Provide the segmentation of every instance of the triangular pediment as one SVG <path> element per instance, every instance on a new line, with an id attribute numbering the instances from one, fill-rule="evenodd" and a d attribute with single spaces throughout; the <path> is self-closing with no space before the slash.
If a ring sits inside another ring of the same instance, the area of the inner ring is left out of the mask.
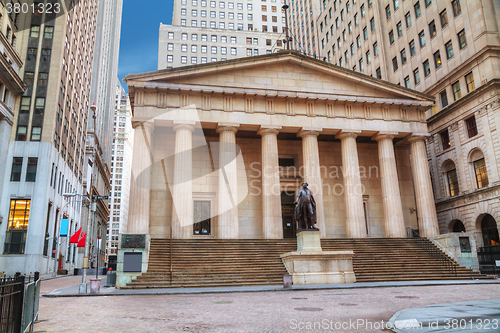
<path id="1" fill-rule="evenodd" d="M 129 86 L 142 87 L 165 86 L 169 87 L 173 84 L 179 85 L 183 90 L 193 85 L 205 90 L 212 88 L 216 91 L 227 88 L 238 88 L 252 91 L 269 91 L 269 95 L 285 96 L 290 95 L 318 94 L 337 95 L 345 99 L 375 101 L 391 99 L 399 101 L 432 101 L 434 97 L 356 72 L 302 55 L 296 52 L 282 52 L 268 55 L 236 59 L 228 61 L 169 69 L 139 74 L 128 75 L 125 79 Z"/>

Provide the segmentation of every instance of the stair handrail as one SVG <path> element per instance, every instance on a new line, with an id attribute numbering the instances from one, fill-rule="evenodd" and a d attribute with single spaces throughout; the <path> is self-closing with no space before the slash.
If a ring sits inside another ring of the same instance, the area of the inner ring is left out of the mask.
<path id="1" fill-rule="evenodd" d="M 416 243 L 428 253 L 432 255 L 434 259 L 438 261 L 440 264 L 444 264 L 445 267 L 457 277 L 456 263 L 450 258 L 446 255 L 426 238 L 423 238 L 418 235 L 418 233 L 414 233 Z"/>

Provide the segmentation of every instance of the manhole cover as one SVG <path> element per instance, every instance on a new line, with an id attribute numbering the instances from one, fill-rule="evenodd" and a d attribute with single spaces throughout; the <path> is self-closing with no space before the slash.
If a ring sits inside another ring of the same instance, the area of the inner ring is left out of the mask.
<path id="1" fill-rule="evenodd" d="M 233 302 L 231 301 L 218 301 L 214 302 L 214 304 L 229 304 Z"/>
<path id="2" fill-rule="evenodd" d="M 402 299 L 419 299 L 419 297 L 415 296 L 395 296 L 395 298 Z"/>
<path id="3" fill-rule="evenodd" d="M 295 297 L 297 298 L 292 298 L 290 299 L 297 300 L 306 300 L 309 298 L 305 298 Z"/>
<path id="4" fill-rule="evenodd" d="M 190 303 L 185 303 L 173 302 L 175 303 L 170 303 L 170 305 L 190 305 Z"/>
<path id="5" fill-rule="evenodd" d="M 303 307 L 298 307 L 300 308 L 295 308 L 295 310 L 300 311 L 323 311 L 323 309 L 321 308 L 304 307 Z"/>
<path id="6" fill-rule="evenodd" d="M 340 306 L 356 306 L 359 304 L 349 303 L 339 303 Z"/>

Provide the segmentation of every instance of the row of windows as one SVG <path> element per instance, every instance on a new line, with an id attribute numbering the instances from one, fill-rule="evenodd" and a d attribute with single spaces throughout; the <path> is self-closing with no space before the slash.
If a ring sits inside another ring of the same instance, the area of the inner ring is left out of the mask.
<path id="1" fill-rule="evenodd" d="M 21 181 L 21 175 L 23 163 L 23 157 L 14 157 L 13 160 L 12 169 L 11 174 L 10 181 L 16 182 Z M 38 158 L 34 157 L 28 157 L 28 163 L 26 175 L 25 181 L 29 182 L 36 182 L 36 174 Z"/>
<path id="2" fill-rule="evenodd" d="M 469 93 L 475 89 L 474 77 L 472 71 L 464 76 L 465 83 L 467 91 L 467 93 Z M 452 91 L 454 99 L 454 101 L 456 101 L 462 97 L 460 82 L 460 80 L 458 80 L 452 84 Z M 439 94 L 440 98 L 441 107 L 444 108 L 449 104 L 446 90 L 444 90 Z"/>
<path id="3" fill-rule="evenodd" d="M 468 138 L 472 138 L 478 134 L 478 131 L 475 116 L 466 119 L 465 122 Z M 451 147 L 451 143 L 449 135 L 448 128 L 440 133 L 441 141 L 441 143 L 443 151 L 448 149 Z"/>
<path id="4" fill-rule="evenodd" d="M 485 161 L 484 157 L 472 162 L 477 189 L 483 188 L 489 185 L 489 181 Z M 459 193 L 459 179 L 457 173 L 456 168 L 446 171 L 446 179 L 448 187 L 448 192 L 451 197 L 457 196 Z"/>
<path id="5" fill-rule="evenodd" d="M 209 47 L 206 45 L 201 45 L 200 50 L 201 48 L 201 53 L 207 53 Z M 226 47 L 220 47 L 220 52 L 223 56 L 224 55 L 228 53 L 228 48 Z M 181 52 L 187 52 L 188 48 L 188 44 L 182 44 L 181 47 Z M 194 53 L 198 52 L 198 45 L 191 45 L 191 52 Z M 237 55 L 237 49 L 236 47 L 232 47 L 231 46 L 230 51 L 232 55 Z M 217 54 L 217 46 L 212 46 L 210 47 L 212 55 L 213 54 Z M 166 48 L 170 51 L 173 51 L 173 44 L 172 47 L 171 47 Z"/>
<path id="6" fill-rule="evenodd" d="M 45 26 L 44 29 L 43 34 L 43 38 L 48 39 L 52 39 L 53 37 L 54 31 L 54 27 L 49 26 Z M 33 38 L 39 38 L 40 34 L 40 26 L 35 25 L 30 27 L 30 37 Z"/>
<path id="7" fill-rule="evenodd" d="M 232 9 L 236 8 L 235 7 L 234 2 L 227 2 L 227 8 Z M 212 8 L 216 8 L 217 6 L 217 2 L 215 1 L 210 1 L 210 7 Z M 219 1 L 219 8 L 224 8 L 226 7 L 226 3 L 223 1 Z M 207 3 L 209 3 L 205 0 L 201 0 L 201 7 L 207 7 Z M 198 0 L 191 0 L 191 5 L 193 6 L 197 6 L 198 4 Z M 237 3 L 237 9 L 243 9 L 243 3 Z M 187 0 L 181 0 L 181 5 L 185 5 L 187 4 Z M 247 4 L 247 8 L 248 10 L 252 10 L 252 4 Z M 271 0 L 271 2 L 275 3 L 277 1 L 275 0 Z M 267 0 L 263 0 L 261 1 L 265 1 Z"/>
<path id="8" fill-rule="evenodd" d="M 207 26 L 207 21 L 200 21 L 200 27 L 205 28 L 209 27 L 212 28 L 217 28 L 217 23 L 214 21 L 210 21 L 210 26 Z M 226 24 L 225 22 L 219 22 L 218 29 L 226 29 Z M 235 24 L 231 22 L 227 26 L 228 30 L 235 30 Z M 198 20 L 191 20 L 191 27 L 198 27 Z M 239 31 L 244 29 L 243 23 L 238 23 L 236 27 Z M 248 24 L 247 28 L 249 32 L 254 30 L 253 24 Z M 268 32 L 268 25 L 262 25 L 262 32 Z M 272 26 L 272 32 L 278 33 L 278 26 Z M 186 26 L 187 24 L 186 19 L 181 19 L 181 26 Z M 276 17 L 273 16 L 272 22 L 277 22 Z"/>
<path id="9" fill-rule="evenodd" d="M 255 55 L 253 56 L 259 55 L 259 50 L 257 49 L 248 49 L 250 48 L 246 49 L 246 55 L 249 56 Z M 189 59 L 191 60 L 190 64 L 197 64 L 198 62 L 198 57 L 194 56 L 193 56 Z M 188 57 L 186 56 L 181 56 L 181 63 L 183 64 L 187 64 L 188 62 Z M 167 55 L 167 63 L 173 63 L 174 59 L 173 55 Z M 206 57 L 201 57 L 200 60 L 202 64 L 208 62 L 208 58 Z M 217 53 L 216 46 L 212 47 L 212 54 L 216 54 Z M 236 49 L 232 47 L 231 51 L 231 55 L 236 55 Z M 227 50 L 222 50 L 225 48 L 221 48 L 221 53 L 224 55 L 226 54 Z M 211 58 L 210 61 L 213 62 L 217 62 L 218 60 L 217 58 Z M 223 61 L 227 61 L 227 58 L 222 58 L 219 60 Z M 266 53 L 271 53 L 271 50 L 267 50 Z"/>
<path id="10" fill-rule="evenodd" d="M 233 12 L 228 12 L 227 14 L 227 18 L 230 19 L 235 19 L 235 13 Z M 204 10 L 200 10 L 200 17 L 208 17 L 208 12 Z M 221 11 L 218 16 L 219 18 L 224 19 L 226 18 L 226 12 Z M 197 17 L 198 15 L 198 11 L 194 9 L 190 12 L 192 17 Z M 217 12 L 215 11 L 210 11 L 210 17 L 212 18 L 216 18 L 217 16 Z M 242 20 L 243 20 L 243 13 L 236 13 L 237 15 L 236 14 L 237 19 Z M 253 14 L 248 13 L 250 14 L 247 14 L 247 19 L 249 20 L 253 20 Z M 181 9 L 181 15 L 186 16 L 186 9 L 182 8 L 184 9 Z"/>

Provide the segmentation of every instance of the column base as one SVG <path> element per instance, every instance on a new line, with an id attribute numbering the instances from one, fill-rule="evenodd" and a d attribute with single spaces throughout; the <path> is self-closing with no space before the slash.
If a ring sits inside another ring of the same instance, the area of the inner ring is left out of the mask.
<path id="1" fill-rule="evenodd" d="M 317 252 L 317 251 L 321 252 L 322 250 L 320 240 L 320 231 L 315 229 L 303 229 L 297 232 L 297 251 L 302 252 L 302 251 Z"/>

